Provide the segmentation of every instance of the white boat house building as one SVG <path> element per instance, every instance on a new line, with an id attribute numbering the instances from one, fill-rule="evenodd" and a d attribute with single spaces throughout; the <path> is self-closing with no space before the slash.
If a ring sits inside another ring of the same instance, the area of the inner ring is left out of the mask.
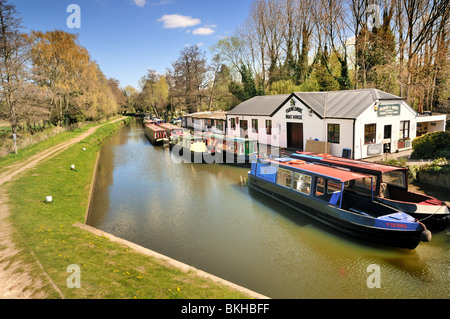
<path id="1" fill-rule="evenodd" d="M 400 97 L 375 89 L 360 89 L 354 90 L 323 92 L 295 92 L 291 94 L 281 95 L 258 96 L 243 102 L 227 113 L 226 118 L 226 129 L 228 135 L 257 139 L 259 143 L 281 148 L 289 148 L 301 150 L 308 150 L 306 146 L 312 142 L 321 142 L 324 148 L 320 153 L 330 153 L 336 156 L 343 156 L 356 159 L 360 159 L 387 153 L 391 153 L 411 148 L 411 141 L 416 137 L 417 131 L 421 134 L 432 131 L 445 131 L 446 115 L 420 116 Z"/>

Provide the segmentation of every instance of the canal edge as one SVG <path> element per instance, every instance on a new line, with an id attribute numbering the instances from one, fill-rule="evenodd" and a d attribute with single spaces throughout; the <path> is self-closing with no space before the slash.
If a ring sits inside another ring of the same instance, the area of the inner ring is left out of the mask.
<path id="1" fill-rule="evenodd" d="M 88 221 L 91 204 L 94 187 L 96 181 L 96 177 L 97 173 L 99 160 L 101 151 L 100 149 L 97 154 L 96 160 L 93 172 L 93 176 L 91 184 L 89 193 L 88 202 L 85 214 L 84 222 L 86 225 Z"/>
<path id="2" fill-rule="evenodd" d="M 169 257 L 161 254 L 139 245 L 96 228 L 82 223 L 75 223 L 73 226 L 84 230 L 98 236 L 102 236 L 108 238 L 110 241 L 122 244 L 130 248 L 139 253 L 161 260 L 174 267 L 184 272 L 188 272 L 191 271 L 200 277 L 219 283 L 249 295 L 250 298 L 259 299 L 271 299 L 271 298 L 241 286 L 193 267 Z"/>

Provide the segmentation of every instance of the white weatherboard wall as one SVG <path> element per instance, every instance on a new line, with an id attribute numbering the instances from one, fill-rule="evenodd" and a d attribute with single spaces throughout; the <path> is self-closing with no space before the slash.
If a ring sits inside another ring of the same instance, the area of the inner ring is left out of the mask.
<path id="1" fill-rule="evenodd" d="M 354 155 L 355 159 L 359 159 L 382 154 L 383 150 L 384 134 L 384 129 L 385 125 L 392 125 L 391 142 L 391 153 L 396 152 L 398 150 L 398 142 L 400 138 L 400 121 L 410 121 L 409 137 L 411 141 L 416 137 L 416 112 L 412 109 L 403 101 L 393 100 L 394 101 L 383 100 L 381 104 L 377 107 L 375 105 L 369 108 L 355 120 L 355 150 Z M 372 144 L 364 144 L 364 132 L 366 124 L 376 124 L 376 141 Z M 376 109 L 388 105 L 400 105 L 400 114 L 396 115 L 379 116 L 378 110 Z M 375 155 L 375 152 L 380 148 L 380 153 Z M 370 147 L 373 152 L 368 152 Z"/>
<path id="2" fill-rule="evenodd" d="M 273 139 L 277 142 L 279 147 L 288 147 L 287 132 L 287 123 L 303 123 L 303 144 L 305 147 L 307 139 L 317 139 L 323 142 L 326 134 L 323 129 L 323 121 L 309 108 L 301 102 L 295 97 L 293 97 L 282 106 L 272 118 L 272 122 L 273 126 L 272 130 L 274 134 Z"/>

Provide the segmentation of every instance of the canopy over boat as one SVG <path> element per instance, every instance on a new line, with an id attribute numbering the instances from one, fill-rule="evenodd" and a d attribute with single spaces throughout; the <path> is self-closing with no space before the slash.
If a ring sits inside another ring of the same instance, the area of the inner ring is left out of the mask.
<path id="1" fill-rule="evenodd" d="M 336 157 L 329 154 L 318 154 L 310 152 L 302 152 L 298 151 L 291 155 L 295 157 L 297 155 L 303 158 L 313 160 L 319 160 L 326 163 L 330 164 L 350 166 L 368 170 L 373 171 L 377 171 L 383 173 L 391 171 L 395 171 L 399 170 L 406 171 L 406 168 L 402 167 L 376 163 L 375 162 L 371 162 L 356 160 L 348 159 L 340 157 Z"/>
<path id="2" fill-rule="evenodd" d="M 352 180 L 363 178 L 372 178 L 372 176 L 360 173 L 350 171 L 342 169 L 334 168 L 326 166 L 308 163 L 291 158 L 275 158 L 267 160 L 268 161 L 277 164 L 281 163 L 284 165 L 294 167 L 294 168 L 306 170 L 327 177 L 332 178 L 341 182 L 346 182 Z"/>

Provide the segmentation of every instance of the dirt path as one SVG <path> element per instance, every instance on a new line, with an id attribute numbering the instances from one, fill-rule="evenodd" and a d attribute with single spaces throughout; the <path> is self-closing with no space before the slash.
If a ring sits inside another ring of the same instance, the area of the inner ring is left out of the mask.
<path id="1" fill-rule="evenodd" d="M 39 292 L 42 282 L 33 280 L 29 273 L 30 266 L 19 260 L 11 259 L 19 253 L 12 240 L 11 235 L 13 231 L 13 227 L 8 219 L 10 214 L 8 204 L 8 192 L 9 182 L 19 174 L 28 169 L 34 167 L 42 161 L 53 157 L 92 134 L 100 127 L 106 124 L 102 124 L 91 128 L 86 132 L 75 138 L 50 148 L 25 160 L 7 167 L 0 175 L 0 299 L 15 299 L 38 298 L 45 298 L 46 296 Z M 118 118 L 110 123 L 122 120 L 124 118 Z"/>

